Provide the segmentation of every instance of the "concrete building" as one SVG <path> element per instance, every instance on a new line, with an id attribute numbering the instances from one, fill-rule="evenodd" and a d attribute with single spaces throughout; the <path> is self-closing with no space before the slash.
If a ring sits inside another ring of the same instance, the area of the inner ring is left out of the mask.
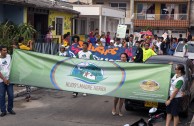
<path id="1" fill-rule="evenodd" d="M 135 31 L 139 32 L 146 28 L 152 29 L 155 35 L 156 34 L 161 35 L 165 32 L 168 32 L 169 29 L 174 37 L 178 37 L 180 33 L 181 34 L 185 37 L 188 29 L 190 26 L 189 22 L 190 18 L 189 13 L 190 15 L 190 0 L 135 0 L 134 7 L 134 26 Z"/>
<path id="2" fill-rule="evenodd" d="M 103 4 L 96 2 L 98 1 L 90 0 L 66 0 L 66 2 L 74 3 L 73 8 L 75 10 L 80 12 L 79 18 L 77 18 L 74 20 L 75 28 L 74 33 L 79 34 L 87 34 L 91 31 L 95 31 L 95 29 L 99 29 L 99 33 L 101 34 L 102 33 L 110 32 L 112 37 L 113 36 L 114 36 L 117 29 L 118 24 L 126 24 L 126 10 L 125 12 L 126 7 L 123 9 L 117 8 L 113 8 L 107 4 Z M 83 5 L 83 4 L 84 3 L 87 5 Z M 127 22 L 128 24 L 130 23 L 128 22 Z M 82 5 L 78 5 L 81 4 L 82 4 Z M 75 4 L 76 2 L 76 6 Z"/>

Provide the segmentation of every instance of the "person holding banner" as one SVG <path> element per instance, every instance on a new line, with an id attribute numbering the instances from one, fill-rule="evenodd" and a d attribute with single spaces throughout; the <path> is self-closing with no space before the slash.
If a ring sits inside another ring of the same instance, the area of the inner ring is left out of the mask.
<path id="1" fill-rule="evenodd" d="M 18 48 L 22 50 L 32 51 L 33 49 L 33 41 L 30 40 L 30 42 L 29 40 L 27 45 L 24 44 L 24 38 L 23 37 L 19 37 L 19 46 L 14 48 Z M 31 86 L 28 86 L 27 84 L 26 89 L 26 94 L 27 92 L 26 97 L 27 98 L 25 98 L 27 102 L 29 102 L 31 98 Z"/>
<path id="2" fill-rule="evenodd" d="M 80 50 L 77 55 L 77 58 L 84 59 L 90 60 L 88 59 L 92 60 L 93 58 L 93 56 L 91 52 L 87 50 L 89 49 L 88 48 L 89 44 L 86 42 L 84 42 L 83 45 L 83 50 Z M 74 98 L 78 96 L 78 92 L 73 92 L 73 94 L 72 94 Z M 83 96 L 87 96 L 87 94 L 85 93 L 83 93 Z"/>
<path id="3" fill-rule="evenodd" d="M 13 110 L 13 101 L 14 97 L 13 88 L 13 84 L 11 84 L 9 80 L 10 70 L 11 61 L 11 57 L 8 53 L 7 55 L 7 47 L 5 46 L 1 46 L 0 49 L 0 54 L 1 52 L 0 59 L 0 108 L 2 113 L 0 115 L 2 117 L 6 115 L 7 114 L 6 109 L 6 91 L 8 95 L 8 103 L 7 110 L 10 114 L 14 115 L 16 114 Z"/>
<path id="4" fill-rule="evenodd" d="M 170 122 L 171 122 L 173 116 L 174 122 L 174 126 L 178 126 L 179 120 L 179 113 L 181 110 L 182 95 L 182 91 L 181 90 L 185 80 L 184 81 L 185 70 L 184 65 L 180 64 L 177 64 L 175 68 L 175 74 L 171 80 L 170 93 L 169 99 L 165 102 L 166 106 L 166 114 L 167 112 L 166 121 L 166 126 L 170 126 Z"/>
<path id="5" fill-rule="evenodd" d="M 122 111 L 121 112 L 124 101 L 124 98 L 119 98 L 115 97 L 114 100 L 114 105 L 112 110 L 112 114 L 114 117 L 117 113 L 116 110 L 118 102 L 119 102 L 119 114 L 118 112 L 119 116 L 123 116 Z M 126 53 L 122 53 L 120 56 L 121 60 L 121 62 L 127 62 L 128 60 L 128 55 Z"/>

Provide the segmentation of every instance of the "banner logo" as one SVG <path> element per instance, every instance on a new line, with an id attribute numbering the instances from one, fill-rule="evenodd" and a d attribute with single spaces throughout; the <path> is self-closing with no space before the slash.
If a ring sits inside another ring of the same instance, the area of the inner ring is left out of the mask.
<path id="1" fill-rule="evenodd" d="M 88 84 L 95 84 L 103 80 L 104 80 L 104 74 L 103 70 L 94 64 L 86 62 L 82 62 L 82 63 L 77 64 L 73 69 L 71 73 L 71 77 L 72 76 L 76 77 L 76 79 L 84 82 Z"/>

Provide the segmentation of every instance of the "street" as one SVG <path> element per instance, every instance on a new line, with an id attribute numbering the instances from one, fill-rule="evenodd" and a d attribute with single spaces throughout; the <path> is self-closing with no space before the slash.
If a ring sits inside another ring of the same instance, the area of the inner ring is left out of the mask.
<path id="1" fill-rule="evenodd" d="M 14 106 L 14 110 L 15 110 L 17 114 L 12 116 L 13 115 L 8 114 L 4 117 L 0 119 L 0 125 L 3 126 L 61 126 L 122 126 L 125 124 L 131 124 L 142 118 L 146 120 L 148 119 L 148 113 L 144 110 L 137 110 L 129 112 L 125 111 L 123 106 L 123 112 L 124 116 L 122 117 L 116 116 L 112 116 L 111 111 L 113 104 L 113 98 L 111 97 L 91 95 L 84 97 L 80 94 L 77 98 L 72 98 L 72 93 L 70 92 L 61 91 L 46 89 L 40 89 L 33 92 L 32 95 L 32 99 L 30 102 L 26 102 L 23 97 L 15 98 Z M 194 109 L 194 104 L 192 104 L 190 109 L 190 113 L 188 118 L 181 118 L 182 124 L 179 126 L 187 126 L 186 123 L 190 122 L 192 118 L 192 114 L 191 110 Z M 154 126 L 164 126 L 166 121 L 163 121 L 158 123 L 154 124 Z"/>

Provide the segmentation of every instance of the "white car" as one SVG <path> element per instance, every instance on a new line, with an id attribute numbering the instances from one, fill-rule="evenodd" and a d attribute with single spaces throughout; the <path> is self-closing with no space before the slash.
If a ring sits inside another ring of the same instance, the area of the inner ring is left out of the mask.
<path id="1" fill-rule="evenodd" d="M 188 47 L 188 58 L 192 60 L 194 64 L 194 41 L 189 41 L 188 43 L 187 41 Z M 174 56 L 178 56 L 183 57 L 183 45 L 184 47 L 183 42 L 179 42 L 175 50 Z"/>

